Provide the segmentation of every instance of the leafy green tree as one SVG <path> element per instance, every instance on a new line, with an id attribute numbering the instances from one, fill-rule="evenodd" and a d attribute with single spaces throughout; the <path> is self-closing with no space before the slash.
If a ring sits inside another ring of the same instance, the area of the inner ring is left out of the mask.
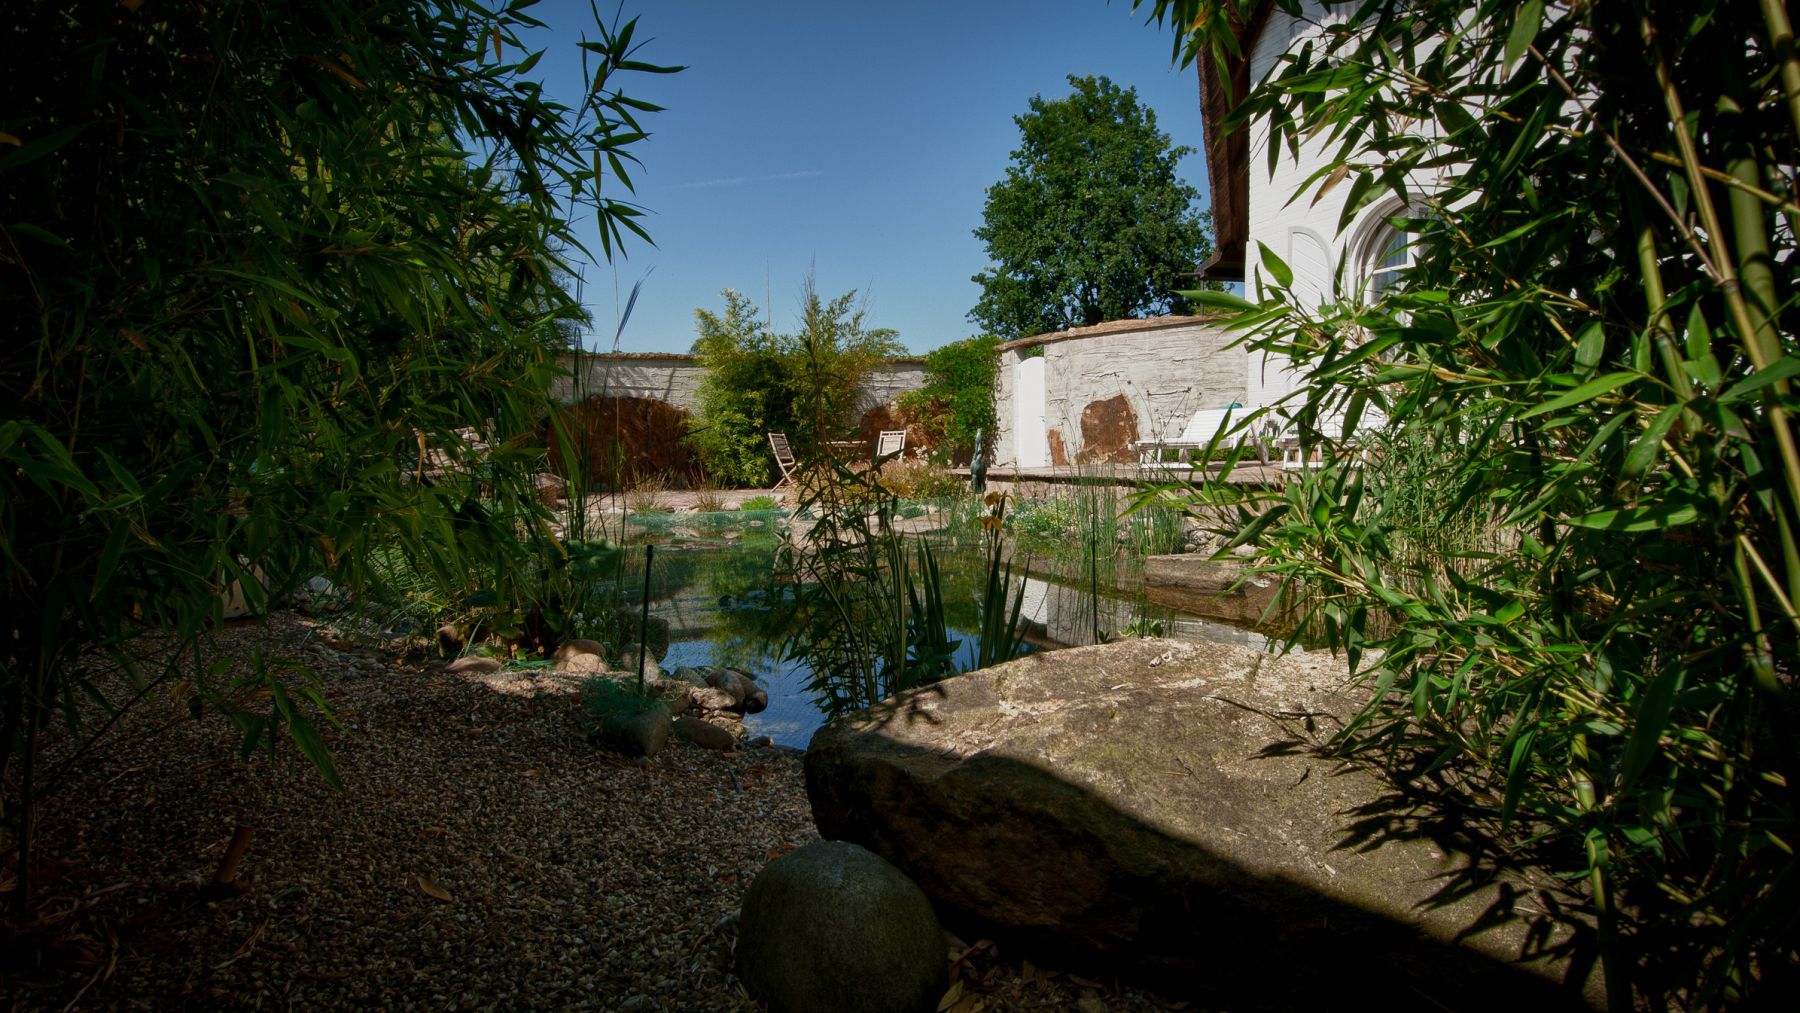
<path id="1" fill-rule="evenodd" d="M 1800 251 L 1796 246 L 1800 63 L 1785 5 L 1694 1 L 1646 5 L 1420 2 L 1341 4 L 1242 101 L 1231 122 L 1268 124 L 1277 150 L 1324 141 L 1332 155 L 1307 190 L 1345 186 L 1347 218 L 1386 201 L 1412 239 L 1417 265 L 1370 304 L 1358 293 L 1318 308 L 1292 297 L 1290 269 L 1264 248 L 1259 302 L 1206 297 L 1238 306 L 1252 347 L 1290 354 L 1309 384 L 1288 410 L 1303 437 L 1339 412 L 1352 436 L 1375 409 L 1388 421 L 1361 445 L 1387 455 L 1381 466 L 1332 465 L 1245 509 L 1239 539 L 1257 542 L 1270 568 L 1318 589 L 1312 612 L 1372 690 L 1372 702 L 1339 740 L 1417 785 L 1429 773 L 1459 785 L 1448 804 L 1486 811 L 1504 848 L 1534 851 L 1586 887 L 1614 1008 L 1697 1008 L 1756 1001 L 1783 1009 L 1795 995 L 1800 903 L 1800 753 L 1794 685 L 1800 661 L 1800 452 L 1794 426 Z M 1227 62 L 1263 3 L 1157 0 L 1189 58 Z M 1277 0 L 1279 9 L 1304 19 L 1314 5 Z"/>
<path id="2" fill-rule="evenodd" d="M 691 350 L 706 371 L 698 389 L 700 414 L 687 439 L 699 453 L 711 478 L 738 486 L 761 487 L 773 482 L 773 467 L 766 434 L 797 428 L 787 378 L 787 357 L 782 339 L 764 325 L 759 310 L 741 293 L 728 288 L 722 293 L 726 303 L 723 313 L 696 309 L 698 337 Z"/>
<path id="3" fill-rule="evenodd" d="M 566 217 L 572 204 L 593 210 L 607 254 L 638 227 L 625 173 L 643 105 L 616 90 L 624 71 L 658 70 L 633 58 L 632 24 L 582 43 L 594 77 L 574 108 L 553 101 L 529 75 L 542 54 L 523 48 L 521 34 L 540 28 L 522 4 L 270 0 L 188 5 L 27 3 L 10 12 L 0 69 L 0 313 L 0 817 L 21 878 L 16 903 L 30 904 L 34 803 L 57 780 L 41 767 L 54 720 L 76 734 L 83 714 L 115 714 L 185 669 L 199 693 L 192 705 L 225 709 L 244 731 L 244 749 L 273 748 L 282 731 L 335 783 L 317 724 L 324 705 L 316 688 L 278 678 L 261 663 L 249 677 L 268 709 L 244 712 L 199 658 L 232 583 L 259 609 L 314 572 L 355 589 L 374 579 L 372 558 L 393 549 L 447 585 L 492 566 L 521 570 L 520 530 L 546 531 L 527 478 L 542 458 L 525 443 L 544 412 L 557 326 L 580 312 L 558 282 L 559 250 L 580 248 Z M 431 441 L 474 468 L 458 429 L 492 419 L 497 446 L 476 482 L 452 475 L 435 487 L 403 478 Z M 63 751 L 61 773 L 80 760 L 79 748 Z"/>
<path id="4" fill-rule="evenodd" d="M 990 448 L 994 439 L 996 422 L 993 394 L 998 372 L 997 349 L 1001 341 L 990 335 L 981 335 L 947 344 L 928 353 L 925 366 L 926 384 L 918 390 L 909 392 L 901 397 L 902 407 L 915 414 L 947 451 L 955 456 L 973 453 L 978 432 L 984 434 Z"/>
<path id="5" fill-rule="evenodd" d="M 1028 112 L 1015 118 L 1022 139 L 1003 180 L 988 189 L 983 225 L 973 233 L 986 244 L 992 266 L 973 277 L 983 293 L 968 317 L 990 333 L 1009 339 L 1123 318 L 1184 310 L 1179 290 L 1194 287 L 1193 273 L 1211 250 L 1204 213 L 1196 211 L 1197 192 L 1178 178 L 1178 161 L 1193 149 L 1172 145 L 1169 136 L 1157 128 L 1154 112 L 1140 105 L 1134 89 L 1120 89 L 1107 78 L 1069 76 L 1074 93 L 1062 99 L 1031 98 Z"/>
<path id="6" fill-rule="evenodd" d="M 866 306 L 857 303 L 854 289 L 829 301 L 820 296 L 810 276 L 803 288 L 799 331 L 789 341 L 791 352 L 789 382 L 799 420 L 796 446 L 815 453 L 828 441 L 848 437 L 857 426 L 857 415 L 870 374 L 881 362 L 903 352 L 896 330 L 869 326 Z"/>
<path id="7" fill-rule="evenodd" d="M 742 486 L 762 487 L 775 480 L 767 433 L 786 432 L 797 452 L 811 458 L 825 442 L 846 437 L 856 424 L 856 412 L 871 371 L 884 360 L 904 351 L 892 329 L 871 327 L 854 291 L 826 301 L 808 279 L 802 292 L 798 332 L 789 336 L 776 334 L 760 321 L 757 308 L 742 294 L 727 288 L 724 314 L 696 310 L 698 337 L 691 350 L 706 373 L 699 390 L 700 414 L 689 437 L 714 477 Z"/>

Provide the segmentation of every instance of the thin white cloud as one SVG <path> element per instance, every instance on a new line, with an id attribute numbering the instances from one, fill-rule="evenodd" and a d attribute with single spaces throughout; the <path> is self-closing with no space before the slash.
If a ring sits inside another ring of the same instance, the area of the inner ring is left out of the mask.
<path id="1" fill-rule="evenodd" d="M 814 178 L 824 175 L 823 170 L 810 169 L 792 172 L 754 176 L 735 176 L 677 184 L 674 188 L 683 189 L 709 188 L 734 186 L 752 183 L 762 183 Z"/>

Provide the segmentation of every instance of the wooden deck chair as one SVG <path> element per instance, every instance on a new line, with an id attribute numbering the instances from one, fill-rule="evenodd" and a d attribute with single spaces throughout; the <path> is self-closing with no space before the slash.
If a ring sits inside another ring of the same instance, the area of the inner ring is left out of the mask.
<path id="1" fill-rule="evenodd" d="M 792 452 L 786 433 L 768 433 L 767 436 L 771 446 L 774 458 L 781 472 L 781 479 L 773 486 L 771 491 L 792 483 L 792 478 L 798 467 L 798 463 Z"/>
<path id="2" fill-rule="evenodd" d="M 906 430 L 896 430 L 894 431 L 880 431 L 878 438 L 875 454 L 877 460 L 901 453 L 904 449 Z"/>

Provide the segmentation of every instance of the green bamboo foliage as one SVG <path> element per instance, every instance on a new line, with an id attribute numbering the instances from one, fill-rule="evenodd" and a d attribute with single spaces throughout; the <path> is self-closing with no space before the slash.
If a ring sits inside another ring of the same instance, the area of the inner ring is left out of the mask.
<path id="1" fill-rule="evenodd" d="M 1715 1005 L 1793 993 L 1800 883 L 1794 683 L 1800 644 L 1800 461 L 1794 429 L 1796 222 L 1800 157 L 1800 66 L 1782 3 L 1543 4 L 1523 3 L 1342 5 L 1238 104 L 1231 124 L 1270 123 L 1275 152 L 1319 142 L 1332 156 L 1296 200 L 1342 185 L 1350 217 L 1396 197 L 1418 255 L 1401 288 L 1371 301 L 1350 276 L 1322 307 L 1297 303 L 1287 267 L 1265 248 L 1253 300 L 1197 295 L 1236 309 L 1249 346 L 1292 355 L 1310 386 L 1284 410 L 1301 423 L 1343 411 L 1355 449 L 1324 445 L 1337 462 L 1240 511 L 1235 525 L 1271 569 L 1311 588 L 1311 612 L 1372 690 L 1374 701 L 1340 737 L 1342 747 L 1401 771 L 1436 770 L 1494 815 L 1503 846 L 1532 850 L 1586 887 L 1615 1005 Z M 1176 51 L 1187 59 L 1230 61 L 1256 2 L 1151 4 L 1178 29 Z M 1354 422 L 1372 409 L 1385 419 L 1380 437 L 1355 433 Z M 1314 8 L 1277 0 L 1276 9 L 1306 18 Z"/>
<path id="2" fill-rule="evenodd" d="M 193 648 L 221 618 L 221 591 L 235 584 L 257 611 L 315 572 L 357 590 L 381 582 L 392 551 L 437 589 L 462 589 L 472 572 L 495 575 L 486 593 L 502 592 L 536 562 L 521 544 L 554 543 L 528 477 L 543 461 L 537 439 L 561 330 L 581 312 L 560 282 L 579 243 L 567 219 L 576 204 L 594 211 L 604 255 L 639 228 L 628 173 L 646 105 L 617 90 L 636 71 L 664 71 L 638 59 L 629 23 L 580 44 L 593 87 L 563 106 L 534 81 L 530 4 L 302 2 L 25 6 L 12 13 L 0 74 L 0 330 L 0 847 L 21 871 L 15 903 L 30 906 L 34 804 L 61 772 L 41 769 L 48 735 L 87 736 L 160 685 L 192 686 L 194 707 L 233 712 L 248 750 L 273 746 L 277 729 L 329 779 L 336 778 L 318 732 L 320 697 L 276 680 L 277 665 L 256 669 L 273 710 L 240 712 Z M 437 483 L 422 481 L 428 446 L 451 459 Z M 481 426 L 492 449 L 478 454 L 457 430 Z"/>

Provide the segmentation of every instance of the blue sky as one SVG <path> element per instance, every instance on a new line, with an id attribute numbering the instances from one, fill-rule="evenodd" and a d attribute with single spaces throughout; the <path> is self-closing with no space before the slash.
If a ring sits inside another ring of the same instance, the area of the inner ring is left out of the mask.
<path id="1" fill-rule="evenodd" d="M 1067 95 L 1066 74 L 1103 75 L 1136 91 L 1177 145 L 1202 146 L 1196 78 L 1170 66 L 1171 35 L 1131 11 L 1127 0 L 982 0 L 730 2 L 726 0 L 625 0 L 623 15 L 637 18 L 642 60 L 689 67 L 679 75 L 627 77 L 627 94 L 668 107 L 643 122 L 652 136 L 638 146 L 637 196 L 656 246 L 633 242 L 624 258 L 585 266 L 583 296 L 597 323 L 591 345 L 611 346 L 614 316 L 635 280 L 647 279 L 619 347 L 627 351 L 687 351 L 693 341 L 695 308 L 719 309 L 726 286 L 746 292 L 782 332 L 793 329 L 802 284 L 810 270 L 827 298 L 854 288 L 867 299 L 871 324 L 897 329 L 906 347 L 919 354 L 976 332 L 965 316 L 979 294 L 970 277 L 988 263 L 977 239 L 986 188 L 1001 179 L 1018 136 L 1013 121 L 1033 95 Z M 580 86 L 573 40 L 592 20 L 586 1 L 550 0 L 533 12 L 556 30 L 542 64 L 551 91 L 571 96 Z M 1197 152 L 1182 160 L 1182 178 L 1205 193 L 1204 162 Z M 619 0 L 599 5 L 609 18 Z"/>

